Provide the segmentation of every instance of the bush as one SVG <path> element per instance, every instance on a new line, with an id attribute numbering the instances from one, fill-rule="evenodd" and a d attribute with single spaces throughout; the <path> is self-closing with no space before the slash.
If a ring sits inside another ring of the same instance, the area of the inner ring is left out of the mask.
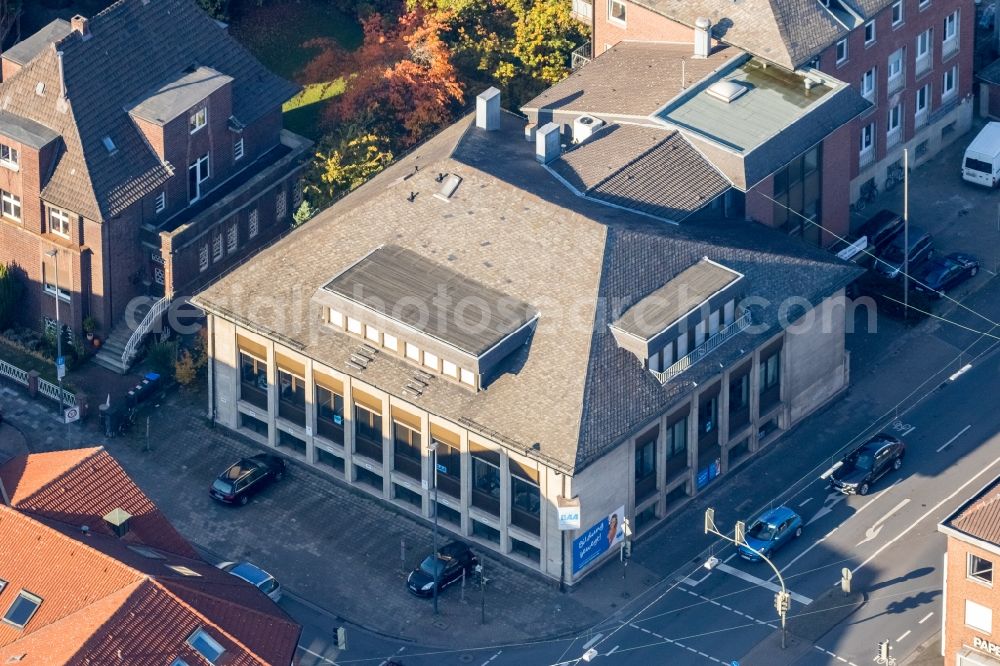
<path id="1" fill-rule="evenodd" d="M 155 343 L 150 346 L 148 353 L 148 359 L 153 370 L 163 377 L 168 377 L 173 375 L 175 371 L 175 365 L 177 361 L 177 343 L 170 341 Z"/>
<path id="2" fill-rule="evenodd" d="M 15 320 L 23 287 L 13 265 L 0 264 L 0 330 L 7 330 Z"/>

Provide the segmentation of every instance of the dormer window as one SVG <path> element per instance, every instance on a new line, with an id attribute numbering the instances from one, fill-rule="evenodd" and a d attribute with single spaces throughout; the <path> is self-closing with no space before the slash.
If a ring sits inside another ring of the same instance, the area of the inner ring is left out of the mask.
<path id="1" fill-rule="evenodd" d="M 50 233 L 69 239 L 71 234 L 70 214 L 66 211 L 56 208 L 49 208 L 48 223 Z"/>
<path id="2" fill-rule="evenodd" d="M 10 169 L 15 171 L 19 169 L 19 151 L 16 149 L 6 144 L 0 143 L 0 166 Z"/>
<path id="3" fill-rule="evenodd" d="M 207 107 L 203 107 L 191 113 L 189 120 L 189 131 L 191 135 L 201 130 L 207 123 Z"/>

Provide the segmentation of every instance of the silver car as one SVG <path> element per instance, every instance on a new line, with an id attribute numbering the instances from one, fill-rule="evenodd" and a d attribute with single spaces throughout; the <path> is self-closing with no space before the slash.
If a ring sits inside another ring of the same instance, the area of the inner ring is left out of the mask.
<path id="1" fill-rule="evenodd" d="M 220 569 L 240 578 L 256 587 L 275 602 L 281 601 L 282 593 L 282 587 L 272 575 L 249 562 L 223 562 L 215 566 Z"/>

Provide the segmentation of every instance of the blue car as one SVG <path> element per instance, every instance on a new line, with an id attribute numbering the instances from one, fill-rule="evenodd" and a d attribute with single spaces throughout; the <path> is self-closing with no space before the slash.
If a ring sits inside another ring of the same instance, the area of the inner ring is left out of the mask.
<path id="1" fill-rule="evenodd" d="M 801 536 L 803 523 L 802 518 L 792 510 L 784 506 L 780 506 L 767 511 L 749 525 L 746 531 L 745 537 L 746 545 L 739 545 L 739 553 L 742 558 L 751 561 L 759 561 L 760 553 L 769 558 L 778 549 L 793 538 Z"/>

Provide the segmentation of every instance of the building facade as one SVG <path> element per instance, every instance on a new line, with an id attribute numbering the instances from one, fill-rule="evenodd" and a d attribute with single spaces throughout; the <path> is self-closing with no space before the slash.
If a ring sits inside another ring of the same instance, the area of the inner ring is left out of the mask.
<path id="1" fill-rule="evenodd" d="M 100 322 L 102 337 L 111 337 L 116 328 L 126 341 L 136 322 L 151 302 L 189 292 L 248 256 L 286 229 L 297 198 L 295 184 L 310 142 L 282 129 L 281 104 L 297 92 L 295 86 L 271 74 L 190 0 L 121 0 L 91 19 L 77 16 L 71 22 L 55 21 L 2 54 L 0 93 L 8 100 L 0 117 L 0 199 L 0 262 L 15 264 L 26 284 L 22 322 L 32 326 L 52 325 L 57 298 L 61 299 L 61 321 L 77 334 L 88 316 Z M 145 297 L 137 317 L 135 298 Z"/>
<path id="2" fill-rule="evenodd" d="M 703 219 L 685 227 L 570 192 L 524 136 L 524 121 L 499 109 L 498 95 L 480 96 L 480 114 L 456 124 L 291 235 L 194 297 L 209 317 L 209 414 L 215 421 L 426 519 L 436 515 L 445 529 L 571 585 L 616 553 L 626 519 L 638 536 L 847 387 L 849 362 L 844 346 L 844 287 L 858 272 L 837 259 L 776 232 Z M 561 508 L 580 516 L 560 530 Z"/>
<path id="3" fill-rule="evenodd" d="M 1000 581 L 996 576 L 1000 562 L 1000 478 L 996 478 L 938 525 L 938 530 L 947 536 L 947 548 L 944 565 L 942 647 L 945 665 L 961 666 L 992 666 L 1000 663 L 1000 594 L 996 586 Z"/>
<path id="4" fill-rule="evenodd" d="M 716 38 L 790 71 L 814 68 L 848 83 L 873 104 L 869 112 L 850 122 L 850 149 L 845 156 L 850 178 L 850 201 L 855 202 L 866 183 L 874 183 L 881 192 L 891 170 L 901 167 L 903 149 L 908 147 L 910 167 L 920 164 L 971 127 L 972 111 L 975 6 L 962 0 L 883 0 L 863 2 L 833 0 L 792 7 L 763 2 L 694 7 L 687 3 L 673 3 L 662 0 L 596 0 L 593 9 L 593 51 L 597 56 L 622 41 L 692 42 L 697 20 L 707 20 Z"/>

